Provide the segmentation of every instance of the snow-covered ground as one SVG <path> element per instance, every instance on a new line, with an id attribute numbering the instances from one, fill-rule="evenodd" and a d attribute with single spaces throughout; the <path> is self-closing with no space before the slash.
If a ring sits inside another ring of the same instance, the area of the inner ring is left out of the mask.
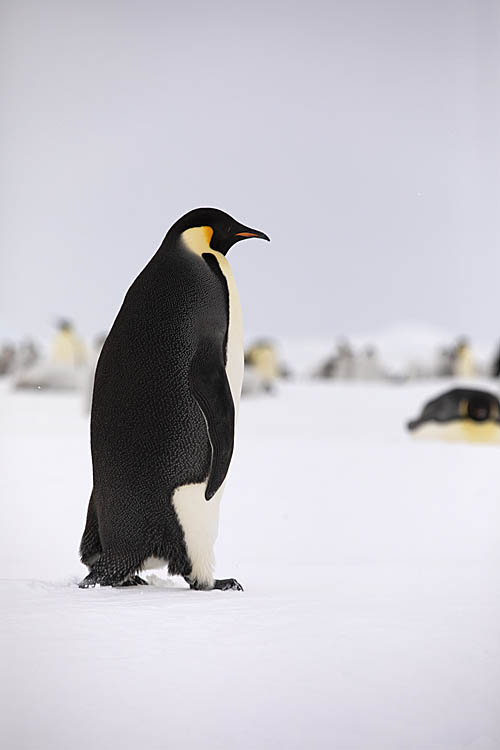
<path id="1" fill-rule="evenodd" d="M 428 382 L 412 386 L 284 383 L 275 397 L 249 398 L 241 405 L 236 451 L 224 500 L 217 551 L 217 575 L 238 577 L 245 592 L 193 592 L 161 571 L 149 576 L 149 588 L 79 590 L 75 584 L 85 573 L 76 556 L 91 484 L 87 420 L 78 394 L 11 393 L 4 382 L 0 387 L 0 486 L 3 502 L 1 532 L 2 660 L 2 746 L 8 750 L 195 749 L 254 750 L 258 748 L 360 750 L 499 750 L 500 744 L 500 503 L 498 446 L 412 442 L 402 426 L 429 399 L 448 385 Z"/>

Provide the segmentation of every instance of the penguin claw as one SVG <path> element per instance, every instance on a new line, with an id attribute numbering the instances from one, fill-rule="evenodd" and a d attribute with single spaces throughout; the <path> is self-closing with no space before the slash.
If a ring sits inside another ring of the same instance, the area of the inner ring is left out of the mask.
<path id="1" fill-rule="evenodd" d="M 96 585 L 97 581 L 95 577 L 91 572 L 90 574 L 85 577 L 78 585 L 79 588 L 84 589 L 97 586 Z"/>
<path id="2" fill-rule="evenodd" d="M 226 579 L 215 579 L 213 588 L 215 589 L 224 591 L 229 590 L 244 591 L 242 586 L 236 579 L 232 578 Z"/>

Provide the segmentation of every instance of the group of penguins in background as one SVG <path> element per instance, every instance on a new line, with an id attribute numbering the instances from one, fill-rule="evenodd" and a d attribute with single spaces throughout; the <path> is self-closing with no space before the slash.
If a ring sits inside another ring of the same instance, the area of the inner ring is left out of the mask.
<path id="1" fill-rule="evenodd" d="M 109 334 L 95 342 L 93 362 L 69 320 L 59 321 L 50 362 L 41 360 L 33 344 L 25 344 L 19 352 L 2 349 L 2 370 L 7 373 L 17 355 L 23 364 L 14 375 L 17 388 L 75 388 L 86 371 L 90 423 L 93 482 L 80 549 L 80 559 L 89 571 L 79 587 L 148 585 L 141 572 L 166 566 L 170 574 L 182 576 L 192 590 L 243 590 L 236 578 L 214 578 L 214 546 L 218 530 L 219 508 L 233 451 L 237 412 L 242 389 L 272 391 L 277 378 L 291 375 L 280 363 L 271 341 L 259 341 L 245 353 L 243 349 L 242 314 L 235 281 L 226 255 L 237 242 L 253 238 L 270 241 L 267 235 L 241 223 L 219 209 L 201 208 L 186 213 L 171 226 L 159 248 L 129 288 Z M 474 389 L 456 388 L 427 403 L 419 417 L 408 424 L 411 433 L 423 435 L 444 429 L 455 440 L 457 431 L 468 440 L 497 443 L 500 432 L 500 403 L 494 395 Z M 371 347 L 355 358 L 347 342 L 341 342 L 335 354 L 315 373 L 319 377 L 378 379 L 381 375 L 375 352 Z M 467 374 L 472 360 L 465 341 L 461 341 L 450 357 L 450 370 Z"/>
<path id="2" fill-rule="evenodd" d="M 86 403 L 90 404 L 89 392 L 92 388 L 95 368 L 107 334 L 99 334 L 89 347 L 78 334 L 72 322 L 67 319 L 60 319 L 57 324 L 49 355 L 44 357 L 41 348 L 31 339 L 25 339 L 18 345 L 8 342 L 0 346 L 0 376 L 11 376 L 14 388 L 46 390 L 85 390 Z M 432 365 L 425 366 L 416 362 L 409 363 L 405 373 L 392 373 L 381 360 L 375 346 L 368 345 L 355 350 L 347 339 L 340 339 L 331 354 L 317 368 L 313 368 L 306 376 L 320 380 L 388 382 L 400 383 L 415 379 L 486 376 L 500 377 L 500 349 L 490 364 L 483 366 L 475 359 L 472 349 L 466 337 L 459 337 L 456 342 L 435 352 Z M 244 352 L 244 375 L 242 389 L 242 396 L 263 393 L 274 393 L 279 379 L 292 379 L 297 374 L 280 359 L 275 341 L 269 339 L 257 339 Z"/>
<path id="3" fill-rule="evenodd" d="M 14 374 L 14 386 L 21 389 L 30 388 L 44 390 L 67 390 L 83 388 L 86 411 L 90 411 L 93 381 L 98 358 L 106 337 L 103 333 L 97 337 L 89 350 L 68 319 L 60 319 L 52 345 L 52 355 L 49 361 L 42 360 L 38 349 L 32 341 L 24 341 L 18 348 L 6 343 L 0 352 L 0 375 Z M 475 389 L 455 388 L 432 400 L 424 406 L 420 417 L 408 422 L 407 427 L 413 436 L 454 441 L 479 442 L 500 442 L 500 404 L 498 398 L 492 393 Z M 261 339 L 248 347 L 244 354 L 244 373 L 242 385 L 242 396 L 260 393 L 274 393 L 277 380 L 292 378 L 292 372 L 279 359 L 273 341 Z M 383 372 L 373 347 L 367 347 L 356 355 L 347 341 L 342 340 L 334 353 L 313 374 L 315 378 L 362 381 L 391 380 Z M 452 348 L 440 350 L 440 356 L 443 367 L 434 374 L 444 377 L 465 377 L 478 374 L 469 345 L 463 337 Z M 500 377 L 500 352 L 494 361 L 491 373 L 493 377 Z"/>
<path id="4" fill-rule="evenodd" d="M 433 353 L 432 364 L 419 362 L 417 357 L 408 363 L 404 372 L 393 373 L 382 362 L 375 347 L 369 345 L 356 352 L 347 340 L 341 340 L 338 344 L 336 350 L 313 374 L 316 378 L 365 381 L 381 381 L 404 382 L 423 378 L 491 376 L 496 377 L 500 376 L 500 348 L 493 362 L 484 367 L 477 361 L 467 338 L 461 335 L 451 346 L 442 347 Z"/>
<path id="5" fill-rule="evenodd" d="M 85 394 L 85 402 L 89 409 L 96 365 L 107 334 L 99 334 L 89 347 L 79 335 L 72 322 L 65 318 L 58 320 L 49 355 L 43 356 L 41 347 L 37 346 L 32 339 L 25 339 L 17 346 L 9 342 L 0 347 L 0 376 L 11 376 L 15 389 L 34 389 L 42 391 L 65 390 L 83 390 Z M 244 376 L 242 386 L 242 396 L 260 393 L 274 393 L 277 380 L 291 378 L 291 372 L 287 366 L 280 362 L 274 342 L 266 339 L 258 339 L 244 351 Z"/>

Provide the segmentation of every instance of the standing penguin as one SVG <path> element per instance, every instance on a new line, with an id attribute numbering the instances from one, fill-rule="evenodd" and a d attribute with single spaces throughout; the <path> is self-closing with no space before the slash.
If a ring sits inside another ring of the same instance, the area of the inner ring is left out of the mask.
<path id="1" fill-rule="evenodd" d="M 225 254 L 239 240 L 253 237 L 270 240 L 264 233 L 248 228 L 216 208 L 196 208 L 173 224 L 155 255 L 130 287 L 102 350 L 96 370 L 91 415 L 91 443 L 93 467 L 93 487 L 79 553 L 90 574 L 79 584 L 84 588 L 97 584 L 118 586 L 145 583 L 137 574 L 142 570 L 167 565 L 170 574 L 183 576 L 193 589 L 242 589 L 235 579 L 213 580 L 214 545 L 217 534 L 220 501 L 233 450 L 234 430 L 243 373 L 243 356 L 241 310 L 234 279 Z"/>

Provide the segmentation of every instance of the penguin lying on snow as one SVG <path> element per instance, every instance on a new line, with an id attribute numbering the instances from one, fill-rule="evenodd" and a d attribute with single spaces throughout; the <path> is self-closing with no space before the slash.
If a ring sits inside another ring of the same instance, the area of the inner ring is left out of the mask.
<path id="1" fill-rule="evenodd" d="M 496 443 L 500 442 L 500 403 L 497 397 L 485 391 L 473 389 L 456 388 L 445 393 L 426 404 L 419 418 L 408 423 L 408 428 L 413 435 L 417 437 L 455 441 L 481 442 L 485 443 L 490 442 Z"/>
<path id="2" fill-rule="evenodd" d="M 262 232 L 243 226 L 226 213 L 212 208 L 198 208 L 186 214 L 172 226 L 155 255 L 130 287 L 102 350 L 96 370 L 91 413 L 91 443 L 94 481 L 80 551 L 81 559 L 90 572 L 79 586 L 110 585 L 133 585 L 145 583 L 137 574 L 142 570 L 167 565 L 170 573 L 182 575 L 193 589 L 242 589 L 235 579 L 213 580 L 213 549 L 217 533 L 220 501 L 233 450 L 234 429 L 243 373 L 243 355 L 241 309 L 233 275 L 225 256 L 234 243 L 247 238 L 270 239 Z"/>

